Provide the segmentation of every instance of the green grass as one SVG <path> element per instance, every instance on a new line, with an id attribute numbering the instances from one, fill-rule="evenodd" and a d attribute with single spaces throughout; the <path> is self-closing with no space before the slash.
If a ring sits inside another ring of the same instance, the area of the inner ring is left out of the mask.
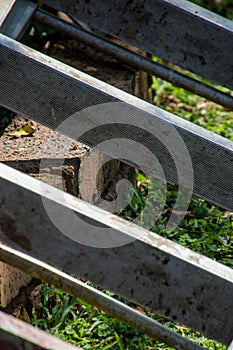
<path id="1" fill-rule="evenodd" d="M 157 180 L 147 180 L 143 175 L 139 173 L 140 185 L 139 189 L 134 189 L 134 193 L 131 202 L 124 211 L 120 213 L 120 216 L 128 220 L 140 216 L 141 225 L 146 227 L 152 223 L 151 231 L 161 235 L 183 246 L 188 247 L 194 251 L 216 260 L 233 268 L 233 214 L 223 209 L 221 209 L 197 197 L 193 196 L 187 213 L 179 226 L 172 231 L 166 231 L 166 225 L 168 218 L 176 199 L 177 190 L 175 186 L 167 185 L 167 195 L 165 208 L 161 216 L 157 221 L 153 220 L 153 214 L 154 210 L 152 201 L 152 211 L 148 211 L 144 216 L 143 210 L 148 199 L 148 193 L 152 194 L 158 203 L 160 192 L 157 188 Z"/>
<path id="2" fill-rule="evenodd" d="M 33 313 L 32 324 L 70 343 L 81 347 L 86 350 L 93 349 L 105 350 L 109 349 L 116 350 L 150 350 L 154 349 L 161 350 L 163 349 L 170 350 L 174 349 L 162 343 L 155 341 L 148 336 L 134 329 L 90 305 L 80 300 L 75 298 L 60 290 L 45 284 L 41 293 L 41 302 L 37 309 Z M 210 350 L 225 350 L 226 347 L 212 340 L 207 339 L 201 335 L 162 316 L 157 314 L 149 314 L 149 315 L 174 331 L 192 340 Z"/>
<path id="3" fill-rule="evenodd" d="M 154 103 L 160 107 L 182 118 L 207 129 L 233 141 L 233 112 L 226 109 L 212 102 L 206 100 L 194 94 L 187 92 L 185 89 L 176 87 L 169 83 L 159 78 L 153 77 L 152 80 L 152 90 L 155 92 Z"/>

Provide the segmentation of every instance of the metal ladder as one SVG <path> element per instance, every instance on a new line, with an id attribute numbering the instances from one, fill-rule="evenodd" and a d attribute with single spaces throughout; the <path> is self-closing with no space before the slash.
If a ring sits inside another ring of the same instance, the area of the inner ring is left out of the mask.
<path id="1" fill-rule="evenodd" d="M 27 240 L 28 246 L 11 240 L 8 225 L 0 225 L 1 260 L 20 268 L 36 277 L 49 281 L 82 298 L 154 337 L 178 349 L 200 349 L 201 347 L 182 337 L 141 314 L 72 278 L 69 274 L 74 274 L 115 292 L 144 306 L 155 308 L 159 312 L 227 345 L 232 341 L 233 274 L 231 269 L 163 238 L 131 223 L 126 222 L 110 213 L 91 205 L 18 172 L 0 163 L 1 173 L 1 200 L 0 224 L 11 219 L 13 229 Z M 13 39 L 19 38 L 31 18 L 78 38 L 115 55 L 127 62 L 145 68 L 151 73 L 166 77 L 177 84 L 186 87 L 190 82 L 190 90 L 197 92 L 228 107 L 232 107 L 232 96 L 193 80 L 163 66 L 154 65 L 148 60 L 118 47 L 98 36 L 63 21 L 39 9 L 36 3 L 18 0 L 11 3 L 1 20 L 0 51 L 0 104 L 12 110 L 19 112 L 102 151 L 114 158 L 119 157 L 120 142 L 108 148 L 100 146 L 104 139 L 124 137 L 135 141 L 135 128 L 139 128 L 143 136 L 143 145 L 154 152 L 160 161 L 168 183 L 178 183 L 185 189 L 180 195 L 193 193 L 233 212 L 233 185 L 232 181 L 233 147 L 232 142 L 183 120 L 171 114 L 22 45 Z M 172 48 L 169 58 L 174 64 L 180 64 L 202 76 L 232 89 L 232 61 L 229 54 L 232 41 L 233 26 L 231 22 L 185 1 L 145 1 L 142 11 L 145 15 L 140 23 L 142 31 L 137 33 L 136 21 L 133 16 L 143 3 L 139 0 L 132 1 L 126 12 L 128 21 L 125 30 L 123 24 L 125 20 L 121 2 L 103 1 L 97 7 L 94 2 L 79 1 L 79 6 L 68 0 L 65 5 L 58 1 L 44 0 L 44 4 L 65 12 L 78 21 L 83 21 L 103 32 L 116 36 L 149 52 L 154 52 L 151 32 L 156 24 L 163 40 L 156 41 L 156 49 L 162 58 Z M 195 28 L 200 25 L 203 40 L 211 35 L 217 37 L 212 43 L 212 54 L 208 56 L 208 50 L 200 51 L 201 47 L 188 28 L 190 17 Z M 145 169 L 163 178 L 154 165 L 139 154 L 137 160 Z M 54 213 L 64 221 L 64 226 L 71 226 L 71 235 L 61 234 L 61 227 L 50 220 Z M 221 56 L 224 61 L 224 74 L 219 70 L 223 62 L 215 59 L 221 42 Z M 184 46 L 187 41 L 191 43 L 188 58 L 184 59 Z M 164 156 L 164 147 L 170 151 L 173 161 Z M 83 219 L 70 221 L 74 211 Z M 29 210 L 31 214 L 25 227 L 23 218 Z M 97 235 L 102 243 L 90 244 Z M 174 29 L 172 39 L 167 30 L 167 26 Z M 112 23 L 112 16 L 118 18 L 117 23 Z M 187 169 L 190 163 L 193 170 L 191 174 Z M 100 131 L 96 142 L 96 131 L 99 126 Z M 172 45 L 175 35 L 176 51 Z M 197 49 L 198 55 L 191 54 Z M 20 23 L 15 32 L 16 24 Z M 208 62 L 208 67 L 202 62 Z"/>

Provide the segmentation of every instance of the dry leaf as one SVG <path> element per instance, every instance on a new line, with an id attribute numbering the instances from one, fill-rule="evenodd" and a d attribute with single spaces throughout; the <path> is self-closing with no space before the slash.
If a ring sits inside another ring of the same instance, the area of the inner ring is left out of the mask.
<path id="1" fill-rule="evenodd" d="M 36 132 L 37 130 L 37 126 L 36 122 L 32 121 L 30 121 L 28 122 L 22 126 L 18 127 L 17 129 L 13 131 L 8 133 L 8 135 L 12 137 L 17 138 L 30 135 Z"/>

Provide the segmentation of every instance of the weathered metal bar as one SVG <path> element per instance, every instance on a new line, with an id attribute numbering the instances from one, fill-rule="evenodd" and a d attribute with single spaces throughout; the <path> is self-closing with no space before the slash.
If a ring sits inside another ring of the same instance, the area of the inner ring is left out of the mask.
<path id="1" fill-rule="evenodd" d="M 4 165 L 0 163 L 0 172 L 1 176 L 0 185 L 0 241 L 4 244 L 18 250 L 70 274 L 74 274 L 136 302 L 171 318 L 225 344 L 229 344 L 232 338 L 233 278 L 233 271 L 227 267 L 178 245 L 101 209 L 91 205 L 46 184 L 41 185 L 39 181 Z M 96 241 L 100 246 L 94 246 Z"/>
<path id="2" fill-rule="evenodd" d="M 74 346 L 57 338 L 22 321 L 12 316 L 6 314 L 0 311 L 0 349 L 3 350 L 67 350 L 82 350 L 80 347 Z"/>
<path id="3" fill-rule="evenodd" d="M 53 267 L 16 250 L 0 244 L 1 260 L 23 270 L 31 275 L 44 281 L 47 281 L 60 288 L 85 301 L 90 304 L 127 323 L 131 326 L 149 335 L 156 340 L 163 342 L 170 346 L 183 350 L 193 350 L 204 349 L 202 347 L 176 333 L 154 320 L 117 300 L 73 277 Z"/>
<path id="4" fill-rule="evenodd" d="M 13 5 L 16 0 L 3 0 L 1 1 L 0 12 L 0 28 L 2 24 L 6 17 L 9 13 Z"/>
<path id="5" fill-rule="evenodd" d="M 184 169 L 181 175 L 185 181 L 188 177 L 189 167 L 184 167 L 185 157 L 177 151 L 174 160 L 171 153 L 177 150 L 177 140 L 167 134 L 163 129 L 174 127 L 185 143 L 184 147 L 190 156 L 193 170 L 194 182 L 193 193 L 227 209 L 233 211 L 233 188 L 232 175 L 233 146 L 232 142 L 134 97 L 40 53 L 26 47 L 7 37 L 0 35 L 0 104 L 8 108 L 26 115 L 54 129 L 70 120 L 70 116 L 76 113 L 74 128 L 59 130 L 76 139 L 78 130 L 88 123 L 85 127 L 91 132 L 77 136 L 81 141 L 89 145 L 99 147 L 99 143 L 113 137 L 130 139 L 139 142 L 149 150 L 155 153 L 160 162 L 168 182 L 178 183 L 177 167 Z M 154 168 L 142 156 L 140 161 L 153 172 Z M 96 127 L 98 123 L 98 118 L 104 118 L 104 124 L 100 131 Z M 156 123 L 156 128 L 146 128 L 150 118 L 152 123 Z M 114 157 L 113 151 L 105 147 L 104 152 Z M 114 123 L 107 125 L 111 115 L 115 115 Z M 159 130 L 161 131 L 157 138 L 152 135 Z M 167 139 L 167 144 L 164 148 L 162 144 Z M 137 151 L 136 163 L 140 156 Z M 140 128 L 136 128 L 140 124 Z"/>
<path id="6" fill-rule="evenodd" d="M 233 37 L 233 25 L 232 21 L 226 19 L 185 0 L 133 0 L 129 2 L 118 0 L 102 0 L 97 2 L 94 0 L 87 1 L 83 0 L 75 1 L 50 0 L 43 0 L 44 3 L 58 10 L 65 12 L 74 18 L 83 21 L 96 28 L 132 44 L 148 52 L 180 66 L 212 81 L 218 84 L 227 86 L 228 88 L 233 89 L 233 63 L 232 59 Z"/>
<path id="7" fill-rule="evenodd" d="M 15 0 L 13 5 L 8 12 L 4 19 L 0 25 L 0 33 L 2 33 L 12 38 L 13 39 L 19 39 L 24 33 L 30 23 L 30 20 L 36 10 L 37 6 L 37 4 L 29 0 L 17 0 L 16 2 Z"/>
<path id="8" fill-rule="evenodd" d="M 175 85 L 186 89 L 226 107 L 233 110 L 233 97 L 197 80 L 191 78 L 160 64 L 156 63 L 125 48 L 115 44 L 84 30 L 79 27 L 66 22 L 54 16 L 49 14 L 44 11 L 38 10 L 34 15 L 33 19 L 61 33 L 65 36 L 77 39 L 100 50 L 101 50 L 114 57 L 124 63 L 136 68 L 144 70 L 153 75 L 153 74 L 161 78 L 170 82 Z"/>

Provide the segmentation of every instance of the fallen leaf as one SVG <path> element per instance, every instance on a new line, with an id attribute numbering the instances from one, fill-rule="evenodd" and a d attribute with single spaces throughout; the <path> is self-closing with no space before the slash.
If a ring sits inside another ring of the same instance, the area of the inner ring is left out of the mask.
<path id="1" fill-rule="evenodd" d="M 36 122 L 32 121 L 30 121 L 26 123 L 26 124 L 19 127 L 15 130 L 11 132 L 8 133 L 8 135 L 12 137 L 17 138 L 30 135 L 36 132 L 37 130 L 37 126 Z"/>
<path id="2" fill-rule="evenodd" d="M 71 149 L 72 150 L 77 150 L 78 146 L 78 144 L 72 144 Z"/>

